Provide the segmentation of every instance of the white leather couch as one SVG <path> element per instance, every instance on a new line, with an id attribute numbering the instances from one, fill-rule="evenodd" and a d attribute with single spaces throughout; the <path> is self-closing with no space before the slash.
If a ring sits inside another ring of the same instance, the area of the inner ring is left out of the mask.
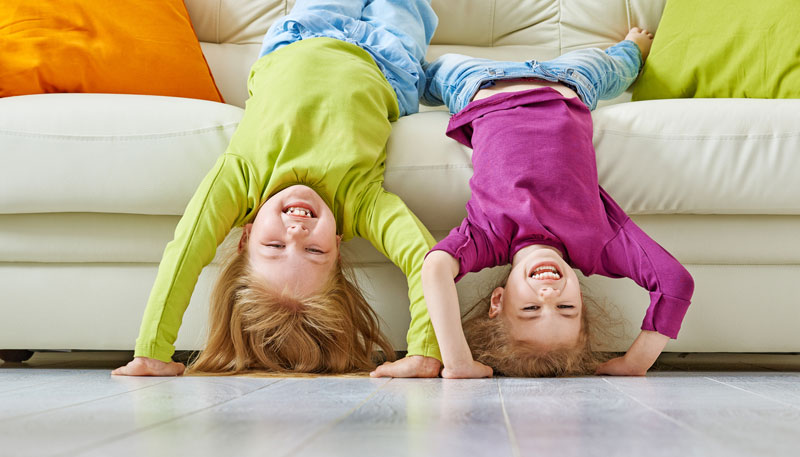
<path id="1" fill-rule="evenodd" d="M 217 84 L 228 104 L 163 97 L 89 94 L 51 94 L 0 99 L 0 349 L 132 349 L 161 254 L 194 188 L 225 148 L 243 112 L 248 72 L 268 26 L 291 8 L 291 0 L 185 0 Z M 696 279 L 696 292 L 678 340 L 671 342 L 667 351 L 800 352 L 800 100 L 707 99 L 630 102 L 628 93 L 594 111 L 596 149 L 601 183 L 646 231 L 684 263 Z M 665 0 L 433 0 L 441 21 L 429 53 L 430 60 L 448 51 L 501 59 L 550 59 L 566 51 L 587 47 L 606 47 L 622 39 L 632 24 L 656 31 Z M 439 239 L 460 221 L 469 195 L 470 151 L 444 136 L 448 112 L 430 109 L 397 121 L 388 148 L 386 187 L 400 195 Z M 404 349 L 408 316 L 405 280 L 400 271 L 360 239 L 344 247 L 398 349 Z M 628 322 L 628 335 L 635 335 L 649 301 L 648 294 L 628 279 L 587 278 L 594 295 L 616 305 Z M 201 277 L 176 343 L 178 349 L 202 348 L 209 290 L 216 271 L 212 264 Z M 497 272 L 469 276 L 459 285 L 466 304 L 482 294 Z M 624 350 L 630 342 L 623 340 L 610 349 Z"/>

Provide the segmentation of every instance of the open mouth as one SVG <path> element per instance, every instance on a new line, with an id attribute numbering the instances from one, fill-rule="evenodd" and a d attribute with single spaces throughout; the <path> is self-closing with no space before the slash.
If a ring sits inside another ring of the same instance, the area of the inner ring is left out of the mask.
<path id="1" fill-rule="evenodd" d="M 561 279 L 563 275 L 554 263 L 546 263 L 534 266 L 529 273 L 528 276 L 533 279 L 540 280 L 557 280 Z"/>
<path id="2" fill-rule="evenodd" d="M 316 216 L 312 210 L 309 206 L 302 204 L 297 203 L 289 205 L 282 209 L 283 213 L 293 217 L 308 218 L 315 218 Z"/>

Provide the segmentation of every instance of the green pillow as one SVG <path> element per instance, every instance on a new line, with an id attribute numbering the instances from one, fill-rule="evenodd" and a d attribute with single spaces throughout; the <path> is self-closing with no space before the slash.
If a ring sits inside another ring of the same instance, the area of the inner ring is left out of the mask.
<path id="1" fill-rule="evenodd" d="M 800 0 L 668 0 L 655 36 L 650 55 L 633 90 L 633 100 L 675 98 L 800 98 Z"/>

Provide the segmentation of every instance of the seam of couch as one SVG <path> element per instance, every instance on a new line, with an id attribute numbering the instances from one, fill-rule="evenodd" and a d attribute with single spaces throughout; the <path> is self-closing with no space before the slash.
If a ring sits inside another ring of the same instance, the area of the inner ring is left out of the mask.
<path id="1" fill-rule="evenodd" d="M 491 8 L 490 15 L 491 13 L 490 22 L 490 47 L 494 47 L 496 39 L 495 38 L 495 31 L 496 11 L 497 5 L 495 0 L 493 0 L 491 4 Z"/>
<path id="2" fill-rule="evenodd" d="M 660 139 L 693 140 L 740 140 L 744 139 L 763 140 L 785 139 L 796 138 L 800 138 L 800 132 L 780 134 L 731 134 L 709 135 L 686 135 L 677 133 L 673 134 L 657 134 L 639 133 L 604 129 L 600 128 L 595 132 L 609 135 L 613 135 L 625 137 L 636 137 Z"/>
<path id="3" fill-rule="evenodd" d="M 626 0 L 625 2 L 627 19 L 627 30 L 630 30 L 631 28 L 632 21 L 630 4 L 630 0 Z"/>
<path id="4" fill-rule="evenodd" d="M 217 0 L 216 8 L 215 21 L 215 35 L 214 42 L 220 45 L 220 32 L 219 34 L 220 24 L 221 6 L 222 0 Z"/>
<path id="5" fill-rule="evenodd" d="M 563 51 L 562 36 L 563 32 L 562 28 L 563 6 L 563 0 L 559 0 L 558 5 L 558 16 L 557 20 L 558 30 L 558 43 L 559 55 L 563 55 Z"/>
<path id="6" fill-rule="evenodd" d="M 443 165 L 413 165 L 391 166 L 387 166 L 385 172 L 401 171 L 410 170 L 420 170 L 424 171 L 435 170 L 460 169 L 471 169 L 473 165 L 469 164 L 447 164 Z"/>
<path id="7" fill-rule="evenodd" d="M 190 130 L 160 133 L 156 134 L 105 135 L 76 135 L 23 132 L 6 130 L 0 130 L 0 135 L 19 137 L 79 141 L 120 141 L 160 139 L 174 137 L 180 137 L 219 131 L 229 130 L 229 129 L 238 127 L 239 121 L 233 122 L 211 127 L 206 127 Z"/>

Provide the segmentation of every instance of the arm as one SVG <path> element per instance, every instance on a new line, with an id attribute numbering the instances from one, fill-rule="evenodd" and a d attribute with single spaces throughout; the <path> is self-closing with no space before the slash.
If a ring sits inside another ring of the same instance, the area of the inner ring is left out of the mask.
<path id="1" fill-rule="evenodd" d="M 208 173 L 193 196 L 176 228 L 174 239 L 167 246 L 162 257 L 157 276 L 147 304 L 136 344 L 135 357 L 170 362 L 174 349 L 173 345 L 199 275 L 203 268 L 213 260 L 217 248 L 234 225 L 244 220 L 246 216 L 258 203 L 257 192 L 247 193 L 253 181 L 248 168 L 242 160 L 228 153 L 219 158 L 213 169 Z"/>
<path id="2" fill-rule="evenodd" d="M 642 324 L 642 331 L 624 357 L 607 362 L 598 369 L 598 374 L 616 374 L 643 375 L 652 365 L 663 350 L 670 338 L 676 338 L 682 321 L 690 303 L 694 285 L 692 277 L 680 263 L 631 221 L 628 218 L 619 231 L 618 235 L 607 245 L 602 254 L 602 271 L 597 272 L 614 277 L 628 277 L 650 292 L 651 301 Z"/>
<path id="3" fill-rule="evenodd" d="M 399 197 L 377 185 L 367 190 L 356 219 L 355 232 L 372 243 L 374 247 L 388 258 L 403 271 L 407 278 L 411 317 L 411 321 L 407 336 L 408 348 L 408 356 L 419 356 L 435 359 L 437 363 L 436 375 L 438 375 L 438 362 L 441 358 L 435 334 L 429 318 L 422 290 L 421 275 L 422 264 L 425 255 L 435 242 L 429 232 Z M 430 370 L 425 370 L 420 376 L 430 374 Z M 406 364 L 411 363 L 402 359 L 401 363 Z"/>
<path id="4" fill-rule="evenodd" d="M 440 346 L 444 368 L 442 375 L 446 378 L 458 378 L 489 377 L 493 374 L 491 368 L 473 360 L 471 352 L 463 332 L 459 303 L 454 278 L 458 275 L 460 267 L 458 261 L 447 252 L 437 250 L 430 253 L 425 259 L 422 270 L 422 279 L 424 295 L 428 304 L 428 309 Z"/>

